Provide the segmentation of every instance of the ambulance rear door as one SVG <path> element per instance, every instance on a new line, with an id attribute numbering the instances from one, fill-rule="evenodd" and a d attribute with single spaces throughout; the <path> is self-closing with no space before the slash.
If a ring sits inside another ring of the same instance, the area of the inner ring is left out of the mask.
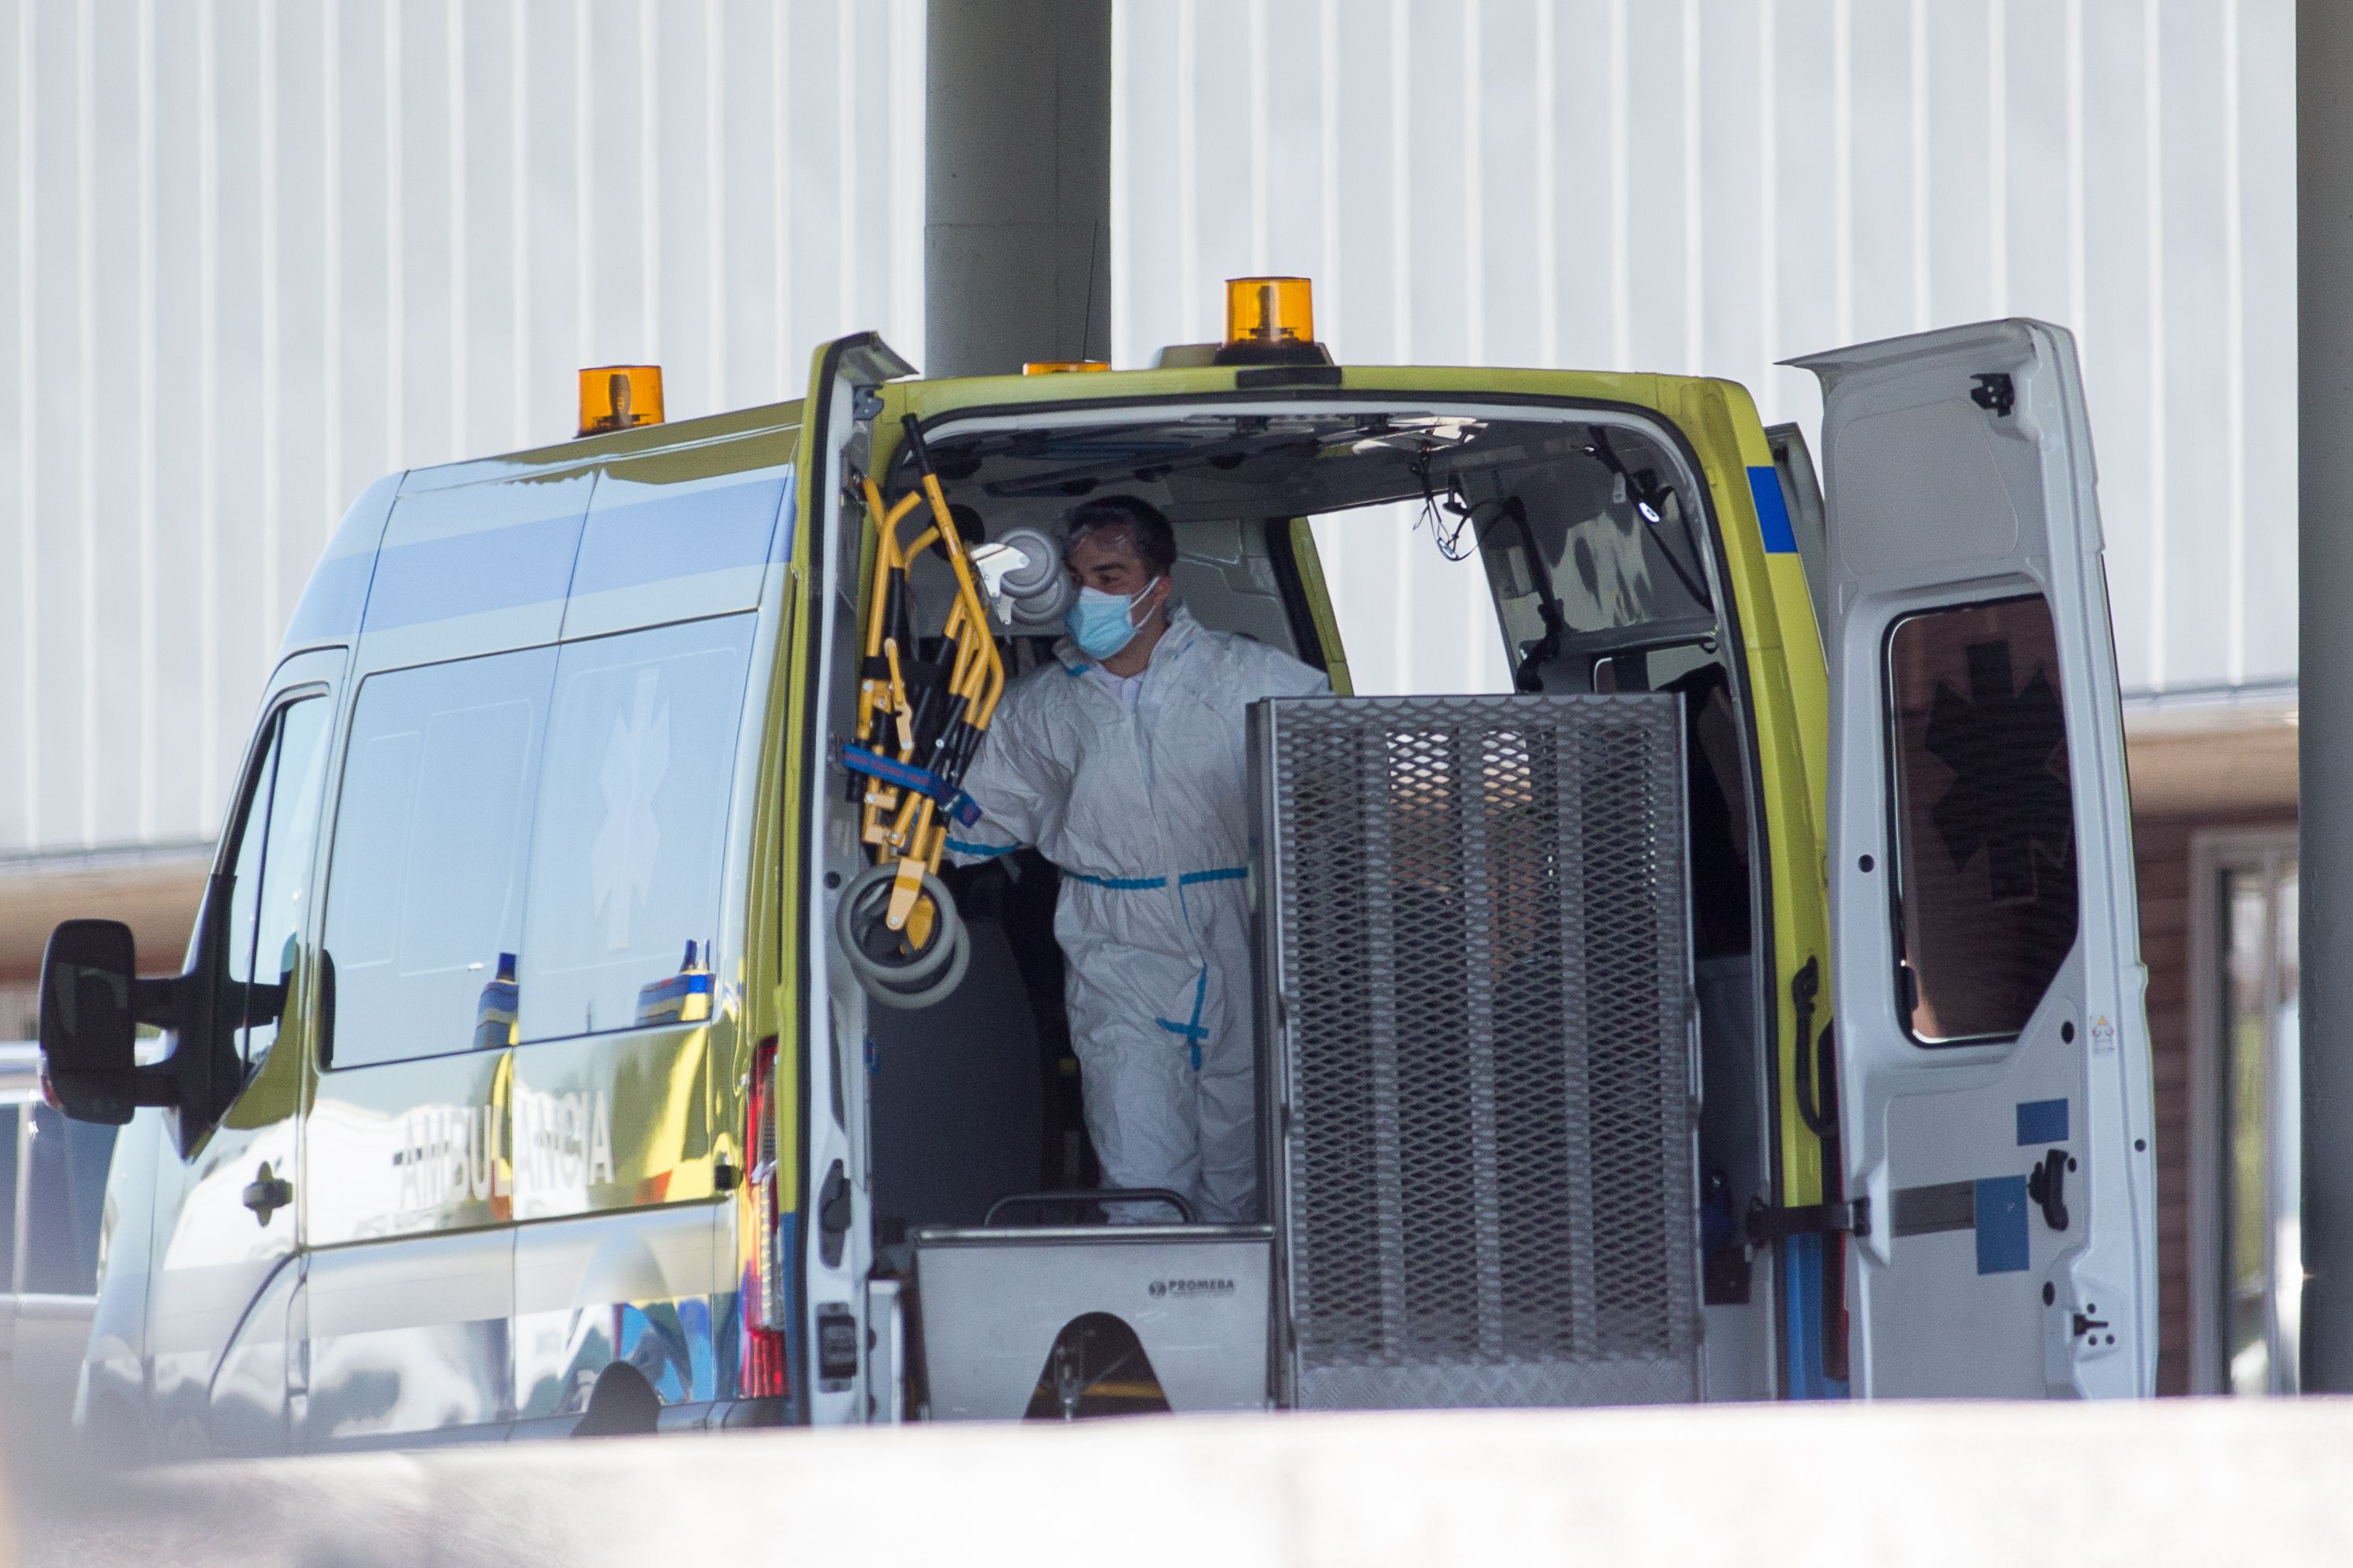
<path id="1" fill-rule="evenodd" d="M 872 460 L 876 426 L 892 416 L 885 384 L 914 373 L 878 335 L 866 331 L 823 344 L 815 352 L 795 489 L 795 563 L 807 604 L 796 619 L 810 627 L 786 774 L 800 779 L 797 879 L 786 896 L 803 900 L 797 960 L 787 954 L 786 973 L 799 975 L 796 997 L 782 1021 L 778 1073 L 796 1064 L 800 1079 L 775 1096 L 780 1165 L 800 1150 L 802 1181 L 778 1205 L 799 1208 L 797 1386 L 806 1390 L 800 1409 L 817 1426 L 862 1421 L 870 1415 L 864 1389 L 870 1194 L 864 1138 L 863 995 L 843 965 L 828 963 L 830 918 L 821 879 L 829 871 L 838 879 L 862 865 L 862 851 L 825 838 L 828 805 L 839 778 L 824 756 L 827 730 L 849 732 L 845 696 L 853 688 L 858 646 L 862 505 L 853 499 Z"/>
<path id="2" fill-rule="evenodd" d="M 2151 1089 L 2121 721 L 2088 426 L 2072 337 L 2045 322 L 2013 320 L 1938 331 L 1800 359 L 1822 382 L 1831 718 L 1829 816 L 1834 1034 L 1819 1047 L 1834 1054 L 1849 1193 L 1869 1202 L 1854 1223 L 1851 1349 L 1857 1392 L 1883 1395 L 2063 1396 L 2149 1394 L 2154 1382 L 2156 1317 Z"/>

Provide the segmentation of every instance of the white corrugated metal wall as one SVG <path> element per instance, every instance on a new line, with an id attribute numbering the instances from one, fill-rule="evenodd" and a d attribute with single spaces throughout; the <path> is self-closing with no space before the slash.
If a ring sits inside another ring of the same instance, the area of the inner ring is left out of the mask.
<path id="1" fill-rule="evenodd" d="M 0 853 L 206 837 L 269 654 L 319 542 L 349 497 L 383 469 L 563 437 L 576 364 L 659 358 L 677 416 L 793 394 L 816 341 L 860 326 L 921 347 L 922 10 L 905 0 L 0 0 Z M 2045 315 L 2079 331 L 2094 408 L 2125 683 L 2140 691 L 2289 679 L 2295 654 L 2292 0 L 1116 0 L 1113 247 L 1117 359 L 1215 333 L 1222 277 L 1282 269 L 1315 277 L 1323 330 L 1344 359 L 1696 369 L 1747 381 L 1769 417 L 1811 417 L 1810 381 L 1771 362 L 1833 343 L 2011 311 Z M 1356 642 L 1367 675 L 1388 685 L 1450 685 L 1493 675 L 1494 653 L 1465 629 L 1479 589 L 1458 573 L 1449 621 L 1419 610 Z M 1377 616 L 1436 559 L 1401 528 L 1394 550 L 1348 552 L 1336 585 Z"/>
<path id="2" fill-rule="evenodd" d="M 1491 363 L 1706 373 L 1747 383 L 1768 420 L 1816 417 L 1812 378 L 1774 363 L 1806 351 L 1998 315 L 2041 315 L 2077 332 L 2094 414 L 2123 683 L 2129 693 L 2292 679 L 2295 643 L 2293 0 L 1118 0 L 1114 70 L 1114 344 L 1120 363 L 1146 362 L 1156 344 L 1216 336 L 1224 276 L 1274 271 L 1314 277 L 1320 329 L 1344 363 Z M 1351 640 L 1373 684 L 1440 689 L 1493 677 L 1496 657 L 1464 613 L 1479 594 L 1464 569 L 1450 617 L 1426 615 Z M 1331 567 L 1336 593 L 1381 614 L 1441 568 L 1428 541 L 1392 530 L 1393 547 L 1347 550 Z"/>
<path id="3" fill-rule="evenodd" d="M 317 549 L 352 496 L 382 471 L 568 437 L 575 366 L 625 360 L 661 362 L 673 417 L 798 395 L 814 343 L 860 326 L 921 346 L 921 0 L 14 0 L 0 11 L 0 79 L 12 88 L 0 134 L 0 852 L 209 837 L 266 668 Z"/>

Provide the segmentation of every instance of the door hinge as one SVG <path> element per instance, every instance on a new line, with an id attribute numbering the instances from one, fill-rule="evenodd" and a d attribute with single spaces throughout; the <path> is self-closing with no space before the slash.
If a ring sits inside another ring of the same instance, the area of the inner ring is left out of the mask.
<path id="1" fill-rule="evenodd" d="M 2000 417 L 2008 416 L 2015 406 L 2014 383 L 2009 373 L 1975 374 L 1969 397 L 1980 407 Z"/>
<path id="2" fill-rule="evenodd" d="M 871 422 L 882 413 L 885 405 L 878 388 L 861 386 L 854 389 L 852 413 L 855 419 L 860 422 Z"/>
<path id="3" fill-rule="evenodd" d="M 840 1392 L 850 1387 L 859 1371 L 859 1322 L 846 1305 L 828 1303 L 819 1307 L 817 1318 L 819 1378 L 821 1385 L 827 1392 Z"/>
<path id="4" fill-rule="evenodd" d="M 1746 1215 L 1746 1237 L 1752 1247 L 1801 1236 L 1843 1234 L 1862 1237 L 1870 1236 L 1869 1198 L 1863 1195 L 1848 1201 L 1772 1208 L 1760 1198 L 1753 1198 Z"/>

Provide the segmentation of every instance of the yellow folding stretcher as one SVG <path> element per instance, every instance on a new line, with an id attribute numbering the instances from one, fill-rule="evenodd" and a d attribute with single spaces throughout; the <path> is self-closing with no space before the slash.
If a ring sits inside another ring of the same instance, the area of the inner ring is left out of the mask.
<path id="1" fill-rule="evenodd" d="M 887 506 L 873 476 L 861 480 L 874 548 L 856 721 L 856 744 L 843 748 L 861 807 L 860 836 L 875 864 L 846 888 L 836 914 L 845 951 L 870 994 L 892 1005 L 918 1006 L 938 998 L 960 980 L 967 960 L 966 940 L 938 873 L 953 816 L 976 812 L 958 788 L 1005 690 L 1004 668 L 976 573 L 913 417 L 904 426 L 920 477 L 916 487 Z M 954 574 L 954 601 L 945 617 L 936 659 L 922 658 L 909 583 L 910 569 L 926 550 L 937 550 Z M 911 540 L 901 537 L 912 514 L 921 525 Z"/>

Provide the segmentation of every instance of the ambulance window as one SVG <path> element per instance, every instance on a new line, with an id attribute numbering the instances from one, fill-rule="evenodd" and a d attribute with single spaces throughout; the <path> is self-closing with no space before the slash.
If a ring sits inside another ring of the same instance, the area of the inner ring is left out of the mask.
<path id="1" fill-rule="evenodd" d="M 754 617 L 737 616 L 568 644 L 559 656 L 533 838 L 533 856 L 520 968 L 520 1038 L 543 1039 L 709 1016 L 711 944 L 718 922 L 723 852 Z"/>
<path id="2" fill-rule="evenodd" d="M 227 867 L 231 877 L 225 950 L 228 981 L 241 984 L 254 980 L 254 937 L 269 804 L 277 762 L 280 733 L 274 715 L 267 740 L 255 757 L 251 787 L 233 832 L 234 856 Z M 222 1041 L 223 1050 L 236 1043 Z"/>
<path id="3" fill-rule="evenodd" d="M 268 716 L 246 772 L 238 785 L 231 818 L 223 828 L 221 869 L 228 880 L 227 906 L 207 910 L 220 927 L 218 945 L 206 954 L 225 1011 L 267 1004 L 243 988 L 251 978 L 253 942 L 268 805 L 279 744 L 278 713 Z M 205 1051 L 210 1058 L 205 1065 L 211 1092 L 182 1106 L 182 1117 L 192 1127 L 210 1127 L 242 1089 L 240 1060 L 245 1015 L 238 1011 L 217 1034 L 207 1029 L 203 1045 L 186 1044 L 183 1049 Z"/>
<path id="4" fill-rule="evenodd" d="M 298 950 L 320 816 L 332 709 L 323 700 L 309 699 L 287 706 L 279 719 L 272 763 L 246 825 L 246 844 L 261 846 L 259 876 L 248 884 L 247 857 L 241 845 L 236 900 L 240 907 L 251 896 L 251 947 L 241 956 L 244 977 L 265 988 L 280 985 L 291 973 Z M 284 998 L 277 993 L 262 993 L 247 1010 L 244 1049 L 248 1068 L 259 1067 L 278 1035 Z"/>
<path id="5" fill-rule="evenodd" d="M 520 947 L 533 769 L 555 656 L 538 649 L 374 675 L 362 686 L 354 712 L 333 839 L 325 917 L 325 945 L 334 965 L 336 999 L 331 1065 L 339 1068 L 504 1045 L 512 981 L 501 975 Z"/>
<path id="6" fill-rule="evenodd" d="M 2013 1037 L 2021 1031 L 2073 945 L 2079 910 L 2072 795 L 2053 623 L 2042 598 L 2025 597 L 1943 609 L 1905 618 L 1890 633 L 1888 661 L 1893 760 L 1899 1004 L 1914 1038 L 1931 1046 Z"/>
<path id="7" fill-rule="evenodd" d="M 1512 688 L 1525 691 L 1647 689 L 1666 679 L 1643 667 L 1643 650 L 1703 641 L 1716 631 L 1699 512 L 1685 498 L 1696 486 L 1668 450 L 1648 437 L 1596 424 L 1580 435 L 1551 437 L 1536 447 L 1524 466 L 1504 467 L 1464 480 L 1460 523 L 1465 542 L 1475 539 L 1501 627 Z M 1630 686 L 1609 664 L 1620 658 L 1639 679 Z"/>

